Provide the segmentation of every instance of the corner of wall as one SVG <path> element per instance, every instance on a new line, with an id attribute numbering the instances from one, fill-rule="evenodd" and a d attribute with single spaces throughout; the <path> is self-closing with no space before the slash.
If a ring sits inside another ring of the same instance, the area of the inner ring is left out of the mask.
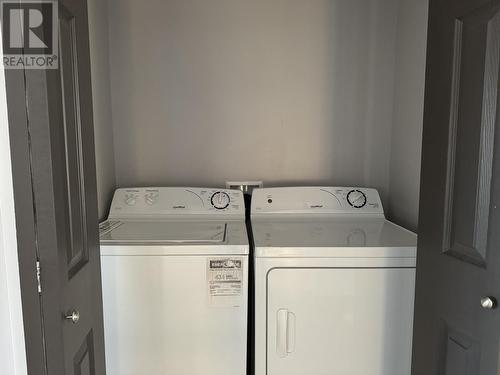
<path id="1" fill-rule="evenodd" d="M 105 219 L 116 183 L 114 140 L 111 105 L 108 27 L 108 16 L 107 1 L 101 0 L 88 0 L 88 7 L 91 67 L 93 99 L 96 167 L 99 220 Z"/>
<path id="2" fill-rule="evenodd" d="M 389 178 L 389 187 L 390 193 L 388 211 L 388 218 L 416 232 L 418 223 L 421 151 L 423 120 L 423 109 L 425 74 L 427 27 L 428 1 L 424 0 L 399 0 L 398 22 L 396 52 L 395 84 L 394 93 L 394 107 L 392 123 Z"/>

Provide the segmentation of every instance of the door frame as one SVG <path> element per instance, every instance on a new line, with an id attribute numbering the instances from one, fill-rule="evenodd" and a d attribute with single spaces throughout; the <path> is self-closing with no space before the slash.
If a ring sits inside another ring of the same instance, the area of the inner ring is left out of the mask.
<path id="1" fill-rule="evenodd" d="M 22 310 L 24 329 L 27 368 L 29 374 L 47 374 L 46 357 L 44 345 L 43 318 L 41 312 L 41 300 L 38 291 L 36 232 L 33 193 L 33 183 L 31 173 L 28 124 L 26 79 L 24 70 L 10 70 L 6 69 L 5 76 L 9 133 L 11 152 L 12 174 L 14 197 L 17 243 Z"/>

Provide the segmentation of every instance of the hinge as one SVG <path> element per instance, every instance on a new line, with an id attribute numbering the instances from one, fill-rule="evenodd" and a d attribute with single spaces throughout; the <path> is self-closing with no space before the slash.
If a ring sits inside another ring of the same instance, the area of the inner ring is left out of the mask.
<path id="1" fill-rule="evenodd" d="M 41 278 L 41 269 L 40 262 L 38 259 L 36 262 L 36 275 L 37 281 L 38 293 L 40 294 L 42 293 Z"/>

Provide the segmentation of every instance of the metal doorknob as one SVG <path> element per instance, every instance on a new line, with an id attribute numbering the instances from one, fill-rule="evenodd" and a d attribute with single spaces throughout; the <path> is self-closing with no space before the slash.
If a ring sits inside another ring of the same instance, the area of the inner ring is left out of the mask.
<path id="1" fill-rule="evenodd" d="M 79 319 L 80 319 L 80 315 L 79 311 L 75 310 L 74 310 L 70 312 L 65 316 L 65 319 L 69 320 L 74 324 L 78 323 Z"/>
<path id="2" fill-rule="evenodd" d="M 482 308 L 487 309 L 495 309 L 497 306 L 497 300 L 493 297 L 487 296 L 482 298 L 481 299 L 481 304 Z"/>

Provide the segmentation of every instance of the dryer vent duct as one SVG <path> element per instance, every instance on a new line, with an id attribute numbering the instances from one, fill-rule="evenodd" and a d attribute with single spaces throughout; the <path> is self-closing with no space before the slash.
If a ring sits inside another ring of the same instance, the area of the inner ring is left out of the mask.
<path id="1" fill-rule="evenodd" d="M 263 181 L 226 181 L 226 189 L 233 189 L 240 190 L 243 192 L 244 196 L 245 207 L 245 211 L 246 221 L 250 220 L 250 215 L 251 199 L 252 193 L 254 189 L 263 187 Z"/>

